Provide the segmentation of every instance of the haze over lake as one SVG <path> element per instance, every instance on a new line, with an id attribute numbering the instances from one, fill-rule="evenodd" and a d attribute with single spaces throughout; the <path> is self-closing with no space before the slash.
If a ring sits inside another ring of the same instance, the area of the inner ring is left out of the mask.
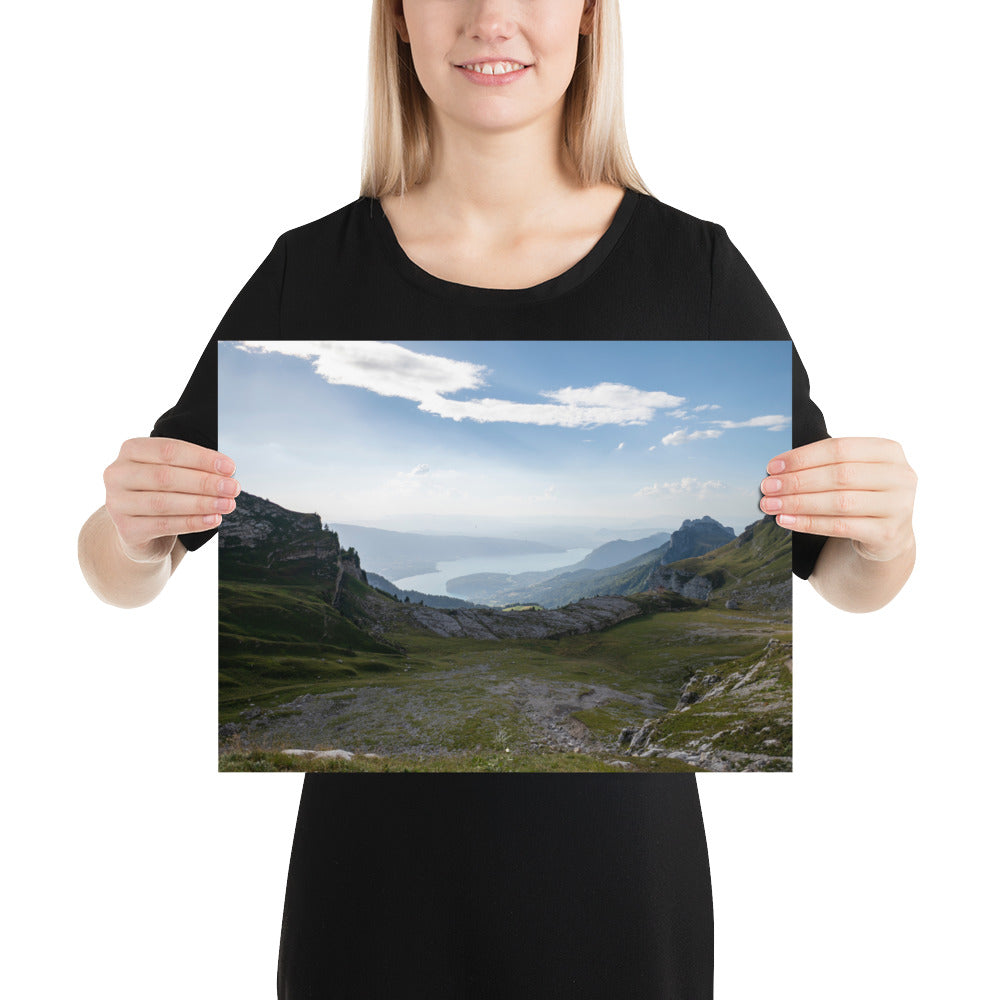
<path id="1" fill-rule="evenodd" d="M 436 572 L 417 575 L 392 581 L 399 588 L 405 590 L 415 590 L 425 594 L 465 598 L 465 594 L 447 591 L 446 580 L 462 576 L 479 573 L 503 573 L 514 574 L 531 571 L 543 571 L 571 565 L 583 559 L 592 550 L 588 548 L 575 548 L 562 553 L 534 553 L 506 556 L 473 557 L 440 562 Z"/>

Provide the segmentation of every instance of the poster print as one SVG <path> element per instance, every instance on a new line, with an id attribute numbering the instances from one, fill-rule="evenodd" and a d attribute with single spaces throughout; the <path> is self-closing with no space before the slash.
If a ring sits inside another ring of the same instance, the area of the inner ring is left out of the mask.
<path id="1" fill-rule="evenodd" d="M 791 447 L 791 346 L 790 342 L 496 341 L 228 341 L 219 343 L 219 448 L 235 459 L 242 492 L 219 532 L 219 770 L 620 772 L 792 770 L 792 535 L 759 511 L 759 485 L 769 458 Z"/>

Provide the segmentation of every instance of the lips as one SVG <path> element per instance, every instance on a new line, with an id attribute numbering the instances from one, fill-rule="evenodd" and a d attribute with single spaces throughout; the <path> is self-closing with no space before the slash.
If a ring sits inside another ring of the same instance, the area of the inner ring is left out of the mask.
<path id="1" fill-rule="evenodd" d="M 524 76 L 531 64 L 522 64 L 522 68 L 514 70 L 504 71 L 497 73 L 466 68 L 464 64 L 455 66 L 468 80 L 480 85 L 491 86 L 500 86 L 512 83 Z M 481 65 L 481 63 L 475 63 L 471 65 Z M 511 61 L 507 61 L 508 66 Z"/>

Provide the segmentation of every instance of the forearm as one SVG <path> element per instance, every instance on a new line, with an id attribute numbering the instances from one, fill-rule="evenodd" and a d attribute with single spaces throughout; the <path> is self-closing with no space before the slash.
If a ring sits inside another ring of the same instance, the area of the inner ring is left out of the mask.
<path id="1" fill-rule="evenodd" d="M 134 608 L 151 602 L 161 591 L 186 550 L 176 539 L 163 555 L 146 561 L 135 561 L 126 555 L 121 545 L 119 535 L 105 507 L 101 507 L 84 524 L 78 537 L 78 556 L 82 572 L 89 586 L 102 601 L 121 608 Z"/>
<path id="2" fill-rule="evenodd" d="M 911 574 L 915 561 L 915 538 L 905 551 L 891 560 L 879 561 L 865 559 L 856 552 L 849 538 L 831 537 L 825 542 L 809 579 L 815 590 L 828 602 L 843 610 L 856 613 L 875 611 L 889 603 L 899 592 Z"/>

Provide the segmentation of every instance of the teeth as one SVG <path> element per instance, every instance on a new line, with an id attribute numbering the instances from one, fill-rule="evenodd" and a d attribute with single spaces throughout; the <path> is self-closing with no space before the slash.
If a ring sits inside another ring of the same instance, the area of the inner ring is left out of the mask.
<path id="1" fill-rule="evenodd" d="M 491 63 L 487 63 L 471 65 L 467 65 L 463 67 L 485 75 L 499 75 L 523 68 L 522 64 L 510 62 Z"/>

